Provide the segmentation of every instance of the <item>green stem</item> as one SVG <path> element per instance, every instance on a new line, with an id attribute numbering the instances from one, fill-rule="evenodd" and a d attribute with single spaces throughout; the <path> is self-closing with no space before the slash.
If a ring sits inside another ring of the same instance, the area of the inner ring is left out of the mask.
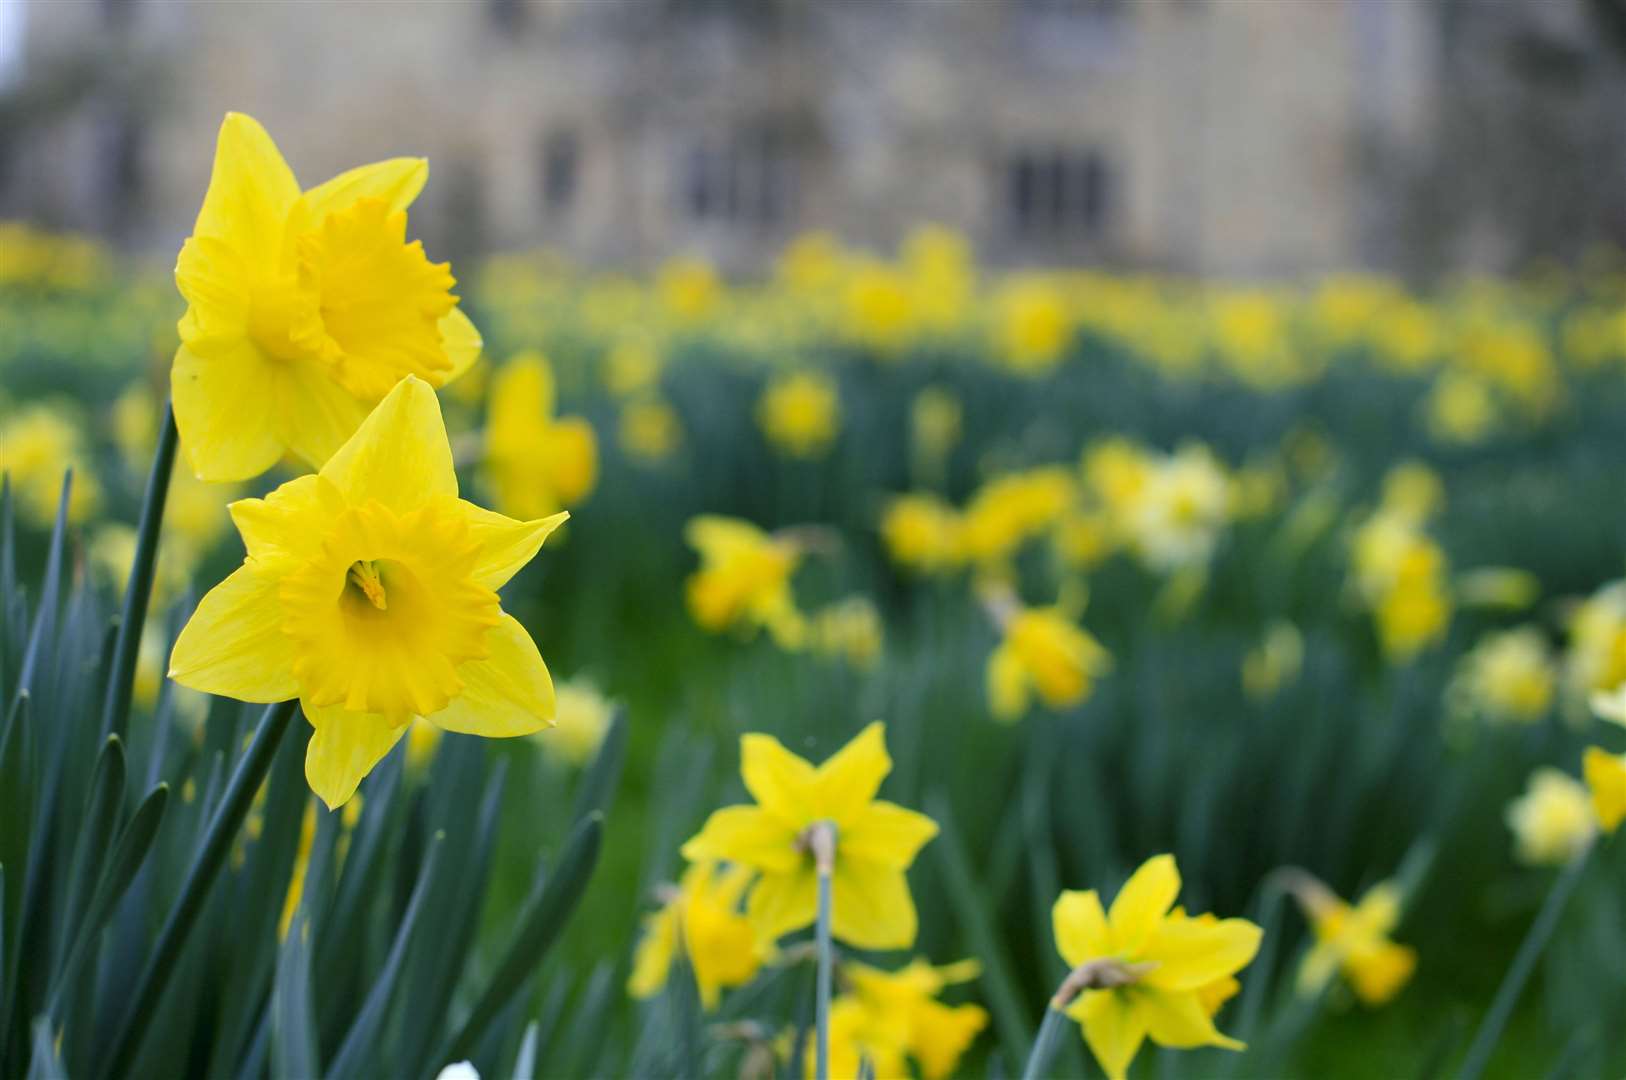
<path id="1" fill-rule="evenodd" d="M 240 760 L 209 823 L 204 839 L 186 874 L 177 899 L 162 928 L 152 954 L 128 998 L 129 1002 L 98 1076 L 104 1079 L 128 1073 L 189 935 L 203 907 L 206 898 L 273 760 L 298 703 L 288 701 L 269 706 L 264 712 L 249 747 Z"/>
<path id="2" fill-rule="evenodd" d="M 1589 860 L 1592 845 L 1588 844 L 1566 867 L 1549 892 L 1501 984 L 1468 1052 L 1457 1080 L 1476 1080 L 1484 1071 L 1526 983 L 1558 923 L 1559 919 Z"/>
<path id="3" fill-rule="evenodd" d="M 835 848 L 834 825 L 828 822 L 820 822 L 811 827 L 810 844 L 814 858 L 817 878 L 818 902 L 816 928 L 817 966 L 816 983 L 816 1080 L 829 1080 L 829 1031 L 833 973 L 832 922 L 832 882 Z"/>
<path id="4" fill-rule="evenodd" d="M 125 593 L 105 697 L 102 735 L 115 734 L 125 736 L 139 646 L 153 586 L 159 537 L 178 441 L 178 435 L 172 407 L 167 407 L 154 455 L 139 520 L 135 554 Z"/>
<path id="5" fill-rule="evenodd" d="M 1066 1020 L 1065 1014 L 1053 1007 L 1047 1007 L 1045 1015 L 1034 1042 L 1022 1075 L 1022 1080 L 1039 1080 L 1046 1075 L 1046 1070 L 1055 1051 L 1057 1042 L 1065 1026 Z"/>

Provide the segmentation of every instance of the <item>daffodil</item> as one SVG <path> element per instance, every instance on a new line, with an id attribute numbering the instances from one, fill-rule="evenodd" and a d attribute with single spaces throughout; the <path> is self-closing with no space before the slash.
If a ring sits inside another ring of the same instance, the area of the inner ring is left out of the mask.
<path id="1" fill-rule="evenodd" d="M 538 741 L 546 752 L 573 766 L 582 766 L 596 754 L 614 717 L 615 705 L 590 682 L 580 677 L 556 684 L 556 712 L 554 725 L 537 734 Z"/>
<path id="2" fill-rule="evenodd" d="M 265 498 L 233 502 L 230 511 L 248 552 L 244 564 L 205 596 L 175 644 L 169 677 L 195 689 L 258 703 L 297 698 L 314 729 L 306 755 L 306 780 L 331 808 L 347 802 L 361 780 L 420 716 L 443 730 L 495 737 L 527 735 L 552 722 L 554 687 L 536 646 L 520 624 L 500 608 L 496 590 L 536 553 L 566 514 L 521 522 L 487 511 L 459 498 L 451 451 L 433 389 L 410 375 L 399 383 L 319 471 L 284 484 Z"/>
<path id="3" fill-rule="evenodd" d="M 816 611 L 809 621 L 809 643 L 812 650 L 821 655 L 839 658 L 856 668 L 866 670 L 873 668 L 880 658 L 884 645 L 885 630 L 881 616 L 874 603 L 864 596 L 852 596 Z"/>
<path id="4" fill-rule="evenodd" d="M 1534 865 L 1558 865 L 1568 862 L 1586 848 L 1596 834 L 1597 822 L 1587 787 L 1558 769 L 1543 767 L 1532 773 L 1526 792 L 1507 807 L 1506 820 L 1514 835 L 1516 855 L 1521 861 Z"/>
<path id="5" fill-rule="evenodd" d="M 1089 633 L 1078 626 L 1059 607 L 1006 609 L 995 603 L 994 610 L 1003 627 L 1003 639 L 988 659 L 986 676 L 989 705 L 995 718 L 1008 723 L 1021 718 L 1029 709 L 1034 693 L 1047 708 L 1058 710 L 1074 707 L 1088 697 L 1097 678 L 1110 668 L 1110 655 Z"/>
<path id="6" fill-rule="evenodd" d="M 923 573 L 937 573 L 957 567 L 962 560 L 961 519 L 953 507 L 935 495 L 924 493 L 900 495 L 887 504 L 880 526 L 882 538 L 893 561 L 903 567 Z"/>
<path id="7" fill-rule="evenodd" d="M 835 385 L 828 377 L 814 371 L 798 371 L 772 381 L 764 390 L 757 407 L 757 420 L 764 434 L 776 449 L 793 458 L 810 459 L 821 457 L 826 453 L 838 434 L 840 425 L 839 402 Z"/>
<path id="8" fill-rule="evenodd" d="M 1061 1007 L 1082 1026 L 1085 1040 L 1110 1079 L 1121 1080 L 1145 1039 L 1177 1049 L 1207 1046 L 1242 1049 L 1243 1044 L 1217 1031 L 1209 1005 L 1222 1000 L 1230 979 L 1253 959 L 1261 941 L 1261 928 L 1243 919 L 1193 918 L 1174 906 L 1181 884 L 1174 857 L 1162 854 L 1147 861 L 1126 882 L 1106 912 L 1095 890 L 1063 892 L 1053 907 L 1053 927 L 1058 950 L 1073 972 L 1051 1007 Z"/>
<path id="9" fill-rule="evenodd" d="M 770 942 L 762 938 L 740 909 L 754 872 L 745 866 L 705 862 L 689 866 L 676 889 L 671 889 L 660 909 L 644 918 L 644 929 L 634 959 L 627 992 L 636 998 L 654 997 L 667 984 L 674 961 L 681 955 L 692 970 L 703 1007 L 709 1012 L 717 1007 L 722 990 L 750 983 L 773 950 Z"/>
<path id="10" fill-rule="evenodd" d="M 541 354 L 530 350 L 508 360 L 492 379 L 485 436 L 484 477 L 500 511 L 522 517 L 542 516 L 563 507 L 575 506 L 592 492 L 597 483 L 598 463 L 596 434 L 583 417 L 555 417 L 555 388 L 552 368 Z"/>
<path id="11" fill-rule="evenodd" d="M 929 817 L 874 797 L 892 765 L 885 747 L 883 724 L 873 723 L 817 768 L 768 735 L 748 734 L 741 739 L 742 779 L 757 804 L 725 807 L 714 812 L 697 835 L 684 845 L 683 856 L 690 861 L 724 860 L 757 870 L 759 876 L 750 889 L 746 912 L 762 934 L 772 940 L 812 924 L 817 912 L 817 881 L 810 839 L 814 826 L 834 825 L 835 851 L 831 889 L 833 934 L 855 947 L 869 949 L 906 948 L 914 942 L 918 916 L 904 875 L 919 849 L 937 833 L 937 826 Z"/>
<path id="12" fill-rule="evenodd" d="M 1344 902 L 1319 882 L 1306 877 L 1293 892 L 1311 923 L 1316 940 L 1300 967 L 1298 979 L 1301 993 L 1319 993 L 1340 970 L 1361 1001 L 1368 1006 L 1382 1005 L 1393 998 L 1409 980 L 1416 966 L 1416 951 L 1389 938 L 1400 918 L 1401 892 L 1393 882 L 1383 882 L 1368 890 L 1354 906 Z"/>
<path id="13" fill-rule="evenodd" d="M 267 132 L 252 118 L 231 112 L 220 129 L 211 180 L 191 236 L 180 250 L 175 277 L 189 306 L 178 327 L 182 341 L 171 368 L 172 402 L 185 456 L 196 476 L 213 481 L 246 479 L 262 473 L 289 452 L 315 468 L 328 459 L 400 379 L 410 373 L 438 388 L 467 369 L 478 356 L 482 340 L 451 291 L 455 283 L 447 265 L 428 262 L 420 242 L 406 242 L 406 211 L 426 182 L 428 166 L 422 158 L 398 158 L 356 168 L 303 192 Z"/>
<path id="14" fill-rule="evenodd" d="M 784 648 L 799 648 L 805 633 L 805 621 L 797 609 L 789 583 L 802 555 L 795 542 L 773 536 L 742 520 L 714 515 L 703 515 L 690 520 L 685 531 L 687 541 L 700 553 L 701 567 L 686 582 L 689 613 L 702 628 L 714 633 L 732 629 L 754 630 L 765 627 Z"/>
<path id="15" fill-rule="evenodd" d="M 1125 525 L 1142 560 L 1155 571 L 1167 572 L 1207 562 L 1229 517 L 1232 500 L 1229 477 L 1206 447 L 1192 443 L 1171 456 L 1148 459 L 1138 492 L 1125 517 Z"/>
<path id="16" fill-rule="evenodd" d="M 41 527 L 49 527 L 55 518 L 66 471 L 74 470 L 67 511 L 70 523 L 83 522 L 100 502 L 100 489 L 94 473 L 88 467 L 90 460 L 83 436 L 69 405 L 53 402 L 37 402 L 0 421 L 0 474 L 8 475 L 17 504 L 25 516 Z"/>
<path id="17" fill-rule="evenodd" d="M 1546 638 L 1538 628 L 1525 626 L 1488 635 L 1464 656 L 1448 690 L 1448 696 L 1457 708 L 1492 722 L 1513 723 L 1532 723 L 1546 715 L 1553 701 L 1557 677 Z"/>
<path id="18" fill-rule="evenodd" d="M 1613 754 L 1593 745 L 1587 748 L 1583 757 L 1583 774 L 1598 823 L 1604 833 L 1613 834 L 1626 816 L 1626 756 Z"/>
<path id="19" fill-rule="evenodd" d="M 987 1023 L 987 1012 L 975 1003 L 951 1006 L 936 999 L 948 985 L 975 978 L 980 968 L 974 959 L 937 967 L 918 957 L 902 969 L 890 972 L 858 963 L 844 963 L 840 975 L 850 989 L 833 1000 L 831 1014 L 830 1074 L 836 1077 L 858 1076 L 865 1063 L 877 1080 L 906 1080 L 913 1075 L 907 1061 L 913 1058 L 925 1080 L 936 1080 L 951 1074 L 968 1047 Z M 814 1049 L 810 1042 L 806 1049 L 805 1073 L 812 1076 Z"/>

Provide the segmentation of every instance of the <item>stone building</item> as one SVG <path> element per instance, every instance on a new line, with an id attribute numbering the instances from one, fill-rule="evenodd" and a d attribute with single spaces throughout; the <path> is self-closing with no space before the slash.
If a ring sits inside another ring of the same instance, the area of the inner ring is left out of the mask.
<path id="1" fill-rule="evenodd" d="M 1114 264 L 1211 273 L 1283 275 L 1403 260 L 1413 192 L 1438 136 L 1444 49 L 1432 0 L 277 0 L 0 0 L 0 214 L 109 233 L 132 245 L 171 250 L 187 230 L 206 182 L 218 117 L 234 108 L 264 121 L 305 183 L 378 156 L 427 154 L 432 179 L 413 221 L 434 254 L 553 245 L 592 261 L 625 264 L 691 251 L 750 272 L 798 230 L 826 227 L 851 241 L 886 247 L 923 219 L 961 227 L 990 258 L 1006 262 Z M 1533 0 L 1551 8 L 1583 0 Z"/>

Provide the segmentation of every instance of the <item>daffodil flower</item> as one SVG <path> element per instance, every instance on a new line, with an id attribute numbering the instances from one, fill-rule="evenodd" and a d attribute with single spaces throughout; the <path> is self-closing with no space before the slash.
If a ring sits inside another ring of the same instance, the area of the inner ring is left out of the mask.
<path id="1" fill-rule="evenodd" d="M 795 542 L 768 534 L 747 521 L 715 515 L 702 515 L 691 520 L 685 528 L 685 539 L 700 553 L 701 568 L 686 581 L 689 613 L 702 628 L 714 633 L 732 629 L 754 630 L 764 626 L 781 646 L 790 649 L 800 648 L 806 633 L 805 620 L 796 607 L 789 583 L 803 555 Z"/>
<path id="2" fill-rule="evenodd" d="M 1626 817 L 1626 756 L 1613 754 L 1594 746 L 1586 749 L 1583 759 L 1583 775 L 1590 794 L 1595 815 L 1603 832 L 1612 835 Z"/>
<path id="3" fill-rule="evenodd" d="M 1034 693 L 1048 708 L 1060 710 L 1073 707 L 1088 698 L 1097 677 L 1110 669 L 1111 656 L 1090 634 L 1073 623 L 1059 607 L 1010 609 L 997 601 L 991 604 L 1003 629 L 1003 638 L 988 659 L 986 676 L 989 707 L 996 719 L 1011 723 L 1027 713 Z"/>
<path id="4" fill-rule="evenodd" d="M 817 768 L 768 735 L 746 734 L 741 739 L 742 779 L 757 804 L 725 807 L 714 812 L 697 835 L 684 845 L 683 856 L 690 861 L 724 860 L 755 869 L 759 873 L 747 899 L 747 914 L 762 934 L 772 940 L 812 924 L 818 911 L 817 882 L 811 836 L 815 826 L 834 826 L 835 850 L 831 887 L 833 935 L 856 947 L 868 949 L 904 948 L 914 943 L 918 916 L 904 875 L 919 849 L 937 833 L 937 824 L 924 815 L 874 797 L 892 764 L 884 744 L 884 726 L 876 721 Z"/>
<path id="5" fill-rule="evenodd" d="M 1319 882 L 1306 877 L 1292 890 L 1312 924 L 1316 942 L 1306 955 L 1298 973 L 1301 993 L 1318 994 L 1340 970 L 1357 996 L 1366 1006 L 1378 1006 L 1392 999 L 1409 980 L 1416 966 L 1416 950 L 1389 940 L 1401 914 L 1401 892 L 1393 882 L 1383 882 L 1369 889 L 1354 906 L 1343 901 Z"/>
<path id="6" fill-rule="evenodd" d="M 1173 856 L 1161 855 L 1148 860 L 1129 878 L 1105 913 L 1096 891 L 1065 891 L 1054 904 L 1053 923 L 1058 950 L 1074 971 L 1052 1004 L 1080 1023 L 1091 1051 L 1112 1080 L 1121 1080 L 1145 1039 L 1177 1049 L 1210 1046 L 1242 1050 L 1243 1044 L 1218 1032 L 1209 1006 L 1224 997 L 1213 992 L 1253 959 L 1261 941 L 1261 929 L 1247 920 L 1192 917 L 1173 907 L 1182 883 Z"/>
<path id="7" fill-rule="evenodd" d="M 686 958 L 696 983 L 704 1010 L 715 1010 L 723 989 L 748 984 L 772 953 L 772 943 L 763 939 L 739 908 L 755 872 L 746 866 L 699 863 L 690 866 L 659 910 L 645 917 L 643 935 L 636 951 L 627 989 L 633 998 L 652 998 L 667 984 L 672 965 L 680 954 Z"/>
<path id="8" fill-rule="evenodd" d="M 187 460 L 199 478 L 212 481 L 243 480 L 267 470 L 289 452 L 315 467 L 329 458 L 400 378 L 411 373 L 438 387 L 457 376 L 477 359 L 482 339 L 458 306 L 448 265 L 428 262 L 420 242 L 406 242 L 406 209 L 424 186 L 429 168 L 422 158 L 398 158 L 359 167 L 303 192 L 266 130 L 248 116 L 231 112 L 221 126 L 210 183 L 192 234 L 181 249 L 174 276 L 189 306 L 178 326 L 182 342 L 170 371 L 173 408 Z"/>
<path id="9" fill-rule="evenodd" d="M 947 1005 L 936 998 L 949 985 L 975 978 L 981 969 L 975 959 L 938 967 L 917 958 L 901 969 L 890 972 L 854 962 L 842 965 L 842 977 L 851 989 L 833 1002 L 831 1030 L 831 1073 L 835 1076 L 858 1075 L 859 1063 L 867 1059 L 877 1080 L 910 1077 L 906 1059 L 913 1057 L 926 1080 L 935 1080 L 950 1075 L 976 1036 L 987 1025 L 987 1011 L 975 1004 Z"/>
<path id="10" fill-rule="evenodd" d="M 286 483 L 265 498 L 236 501 L 229 508 L 247 549 L 245 564 L 207 594 L 175 643 L 169 676 L 184 686 L 257 703 L 297 698 L 314 730 L 305 759 L 309 785 L 332 808 L 347 802 L 361 780 L 420 716 L 443 730 L 494 737 L 528 735 L 551 723 L 555 696 L 549 672 L 528 633 L 500 607 L 496 590 L 530 559 L 567 514 L 522 523 L 460 500 L 450 448 L 435 395 L 428 383 L 408 375 L 318 472 Z"/>
<path id="11" fill-rule="evenodd" d="M 836 438 L 840 425 L 838 390 L 828 376 L 812 371 L 798 371 L 773 381 L 764 389 L 757 406 L 757 420 L 764 434 L 774 447 L 789 457 L 803 459 L 815 459 L 823 456 Z"/>
<path id="12" fill-rule="evenodd" d="M 577 504 L 593 492 L 598 477 L 598 449 L 594 428 L 582 417 L 555 417 L 555 383 L 551 367 L 541 353 L 530 351 L 517 355 L 502 366 L 492 380 L 485 433 L 484 479 L 500 511 L 526 517 L 538 516 Z"/>

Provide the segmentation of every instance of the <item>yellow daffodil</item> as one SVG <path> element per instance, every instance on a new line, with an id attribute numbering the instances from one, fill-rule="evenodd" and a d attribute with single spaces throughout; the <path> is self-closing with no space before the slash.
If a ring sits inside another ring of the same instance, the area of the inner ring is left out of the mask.
<path id="1" fill-rule="evenodd" d="M 696 324 L 714 312 L 722 297 L 722 285 L 715 270 L 710 263 L 698 258 L 679 258 L 668 261 L 660 270 L 657 286 L 662 302 L 666 309 L 678 322 L 688 325 Z"/>
<path id="2" fill-rule="evenodd" d="M 890 972 L 857 963 L 845 963 L 840 972 L 850 989 L 832 1001 L 830 1075 L 840 1077 L 859 1076 L 861 1063 L 867 1063 L 876 1080 L 908 1080 L 912 1075 L 907 1060 L 914 1059 L 924 1080 L 935 1080 L 950 1075 L 976 1036 L 987 1025 L 987 1011 L 975 1004 L 949 1006 L 936 999 L 946 986 L 975 978 L 981 967 L 973 960 L 937 967 L 918 957 L 904 968 Z M 809 1041 L 803 1072 L 812 1076 L 815 1050 Z"/>
<path id="3" fill-rule="evenodd" d="M 856 669 L 871 670 L 879 660 L 884 646 L 885 634 L 884 623 L 873 602 L 864 596 L 852 596 L 814 612 L 809 623 L 809 645 L 816 654 L 842 659 Z"/>
<path id="4" fill-rule="evenodd" d="M 179 325 L 182 342 L 171 369 L 171 398 L 187 461 L 200 479 L 243 480 L 264 472 L 289 452 L 314 467 L 327 460 L 404 375 L 414 375 L 437 387 L 456 377 L 477 359 L 482 339 L 458 306 L 448 265 L 428 262 L 420 242 L 406 242 L 406 211 L 426 182 L 428 166 L 422 158 L 399 158 L 353 169 L 303 193 L 267 132 L 251 118 L 232 112 L 221 126 L 211 179 L 191 237 L 181 249 L 174 276 L 189 306 Z"/>
<path id="5" fill-rule="evenodd" d="M 582 766 L 596 754 L 614 717 L 615 705 L 588 680 L 578 678 L 556 684 L 556 710 L 554 726 L 538 733 L 537 740 L 546 752 L 573 766 Z"/>
<path id="6" fill-rule="evenodd" d="M 1379 1006 L 1394 998 L 1410 978 L 1416 966 L 1416 951 L 1389 939 L 1399 920 L 1402 900 L 1398 885 L 1385 881 L 1367 891 L 1355 905 L 1346 904 L 1322 884 L 1307 876 L 1293 891 L 1311 924 L 1316 939 L 1300 967 L 1298 982 L 1301 993 L 1318 994 L 1340 970 L 1359 999 L 1368 1006 Z"/>
<path id="7" fill-rule="evenodd" d="M 1602 718 L 1626 725 L 1626 582 L 1614 581 L 1602 587 L 1575 608 L 1569 619 L 1569 645 L 1565 661 L 1565 678 L 1573 701 L 1590 704 Z M 1622 707 L 1617 710 L 1608 703 L 1616 698 Z"/>
<path id="8" fill-rule="evenodd" d="M 555 418 L 554 372 L 542 354 L 530 350 L 513 357 L 493 376 L 485 431 L 484 476 L 500 511 L 520 517 L 540 517 L 561 508 L 574 506 L 591 494 L 597 482 L 598 464 L 596 435 L 588 421 L 578 417 Z"/>
<path id="9" fill-rule="evenodd" d="M 247 548 L 245 564 L 205 596 L 174 646 L 169 675 L 182 685 L 247 701 L 272 702 L 297 697 L 314 730 L 306 755 L 306 780 L 331 808 L 347 802 L 360 781 L 420 716 L 444 730 L 495 737 L 526 735 L 551 723 L 555 700 L 549 673 L 528 633 L 499 606 L 496 590 L 527 562 L 566 515 L 525 522 L 512 520 L 459 499 L 450 448 L 434 392 L 426 382 L 408 375 L 318 472 L 284 484 L 266 498 L 234 502 L 229 509 Z"/>
<path id="10" fill-rule="evenodd" d="M 960 541 L 966 556 L 983 567 L 996 567 L 1012 558 L 1024 543 L 1054 525 L 1074 503 L 1077 494 L 1076 485 L 1067 469 L 1057 466 L 1045 466 L 995 477 L 980 487 L 967 504 L 961 519 Z"/>
<path id="11" fill-rule="evenodd" d="M 813 923 L 817 910 L 817 882 L 810 836 L 814 826 L 829 823 L 835 827 L 835 853 L 832 880 L 832 924 L 834 936 L 864 950 L 906 948 L 914 942 L 918 916 L 904 875 L 919 849 L 937 833 L 937 824 L 924 815 L 874 797 L 891 766 L 881 723 L 875 722 L 817 768 L 768 735 L 748 734 L 741 738 L 742 779 L 757 805 L 731 806 L 715 811 L 682 851 L 689 861 L 724 860 L 755 869 L 760 874 L 750 891 L 746 910 L 754 925 L 771 941 Z"/>
<path id="12" fill-rule="evenodd" d="M 1056 710 L 1068 709 L 1084 701 L 1092 691 L 1095 680 L 1110 668 L 1110 654 L 1086 631 L 1075 624 L 1059 607 L 995 611 L 1003 626 L 1003 639 L 988 660 L 986 672 L 989 706 L 996 719 L 1011 723 L 1027 713 L 1034 693 L 1046 707 Z"/>
<path id="13" fill-rule="evenodd" d="M 1626 756 L 1613 754 L 1593 745 L 1585 750 L 1583 761 L 1583 773 L 1598 823 L 1604 833 L 1613 834 L 1626 816 Z"/>
<path id="14" fill-rule="evenodd" d="M 100 502 L 100 489 L 95 475 L 88 467 L 90 459 L 79 426 L 73 421 L 71 407 L 50 401 L 29 405 L 8 418 L 0 419 L 0 474 L 8 475 L 17 506 L 25 517 L 41 527 L 49 527 L 55 519 L 66 470 L 74 470 L 67 512 L 69 523 L 83 522 Z"/>
<path id="15" fill-rule="evenodd" d="M 680 955 L 687 961 L 697 985 L 703 1009 L 710 1011 L 717 1007 L 722 990 L 749 983 L 772 952 L 771 942 L 762 938 L 740 909 L 742 899 L 753 878 L 753 871 L 745 866 L 703 862 L 689 866 L 677 888 L 670 890 L 661 908 L 644 918 L 644 930 L 634 957 L 628 988 L 629 995 L 641 999 L 655 996 L 666 986 L 673 963 Z"/>
<path id="16" fill-rule="evenodd" d="M 1532 773 L 1526 793 L 1513 801 L 1506 810 L 1506 820 L 1514 835 L 1516 856 L 1523 862 L 1534 865 L 1559 865 L 1567 862 L 1580 853 L 1592 840 L 1597 828 L 1593 807 L 1586 787 L 1558 769 L 1543 767 Z"/>
<path id="17" fill-rule="evenodd" d="M 1210 1007 L 1223 1001 L 1233 976 L 1253 959 L 1261 941 L 1261 928 L 1243 919 L 1192 918 L 1174 906 L 1181 884 L 1174 857 L 1162 854 L 1147 861 L 1126 882 L 1106 912 L 1095 890 L 1063 892 L 1053 907 L 1053 925 L 1057 948 L 1073 973 L 1052 1007 L 1060 1006 L 1082 1026 L 1084 1039 L 1111 1080 L 1121 1080 L 1146 1038 L 1160 1045 L 1178 1048 L 1206 1046 L 1242 1049 L 1243 1044 L 1217 1031 Z M 1082 988 L 1075 1000 L 1060 1000 Z"/>
<path id="18" fill-rule="evenodd" d="M 683 440 L 682 424 L 675 410 L 662 399 L 649 399 L 630 402 L 621 410 L 618 426 L 618 440 L 622 449 L 629 457 L 652 463 L 664 462 L 679 448 Z"/>
<path id="19" fill-rule="evenodd" d="M 839 403 L 836 386 L 828 377 L 814 371 L 799 371 L 774 380 L 764 389 L 757 406 L 757 421 L 767 439 L 777 450 L 792 458 L 811 459 L 823 457 L 837 436 L 840 424 Z"/>
<path id="20" fill-rule="evenodd" d="M 921 493 L 898 496 L 889 502 L 881 522 L 882 538 L 893 561 L 905 568 L 923 573 L 936 573 L 954 568 L 961 563 L 961 520 L 954 508 L 935 495 Z"/>
<path id="21" fill-rule="evenodd" d="M 1034 276 L 1012 280 L 993 301 L 997 317 L 995 351 L 1000 360 L 1013 371 L 1027 375 L 1041 375 L 1052 371 L 1062 359 L 1073 337 L 1074 330 L 1064 295 L 1051 281 Z"/>
<path id="22" fill-rule="evenodd" d="M 1487 635 L 1463 657 L 1447 692 L 1455 707 L 1470 715 L 1480 716 L 1491 722 L 1514 723 L 1533 723 L 1546 715 L 1554 698 L 1557 676 L 1545 635 L 1537 627 L 1525 626 Z"/>
<path id="23" fill-rule="evenodd" d="M 802 557 L 795 542 L 775 537 L 742 520 L 706 514 L 689 521 L 685 531 L 686 540 L 700 553 L 701 568 L 687 580 L 687 600 L 691 615 L 702 628 L 714 633 L 735 629 L 751 631 L 765 627 L 783 648 L 799 648 L 805 635 L 805 623 L 791 594 L 790 581 Z"/>

